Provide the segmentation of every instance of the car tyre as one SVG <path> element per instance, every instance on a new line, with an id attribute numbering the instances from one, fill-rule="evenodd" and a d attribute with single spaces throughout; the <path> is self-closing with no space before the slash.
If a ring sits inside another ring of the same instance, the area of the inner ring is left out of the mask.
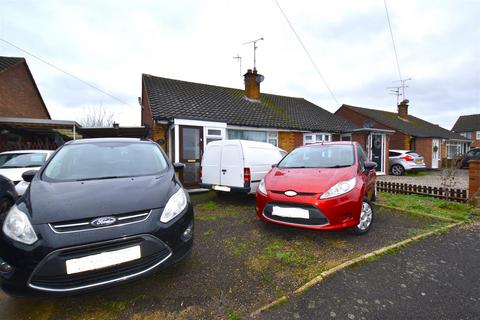
<path id="1" fill-rule="evenodd" d="M 374 217 L 374 208 L 372 203 L 368 198 L 364 197 L 362 204 L 362 207 L 360 215 L 360 220 L 358 224 L 354 227 L 350 229 L 353 234 L 360 235 L 366 234 L 370 230 L 373 223 Z"/>
<path id="2" fill-rule="evenodd" d="M 7 198 L 4 198 L 0 200 L 0 222 L 4 223 L 3 222 L 9 210 L 13 204 L 13 202 L 11 199 Z"/>
<path id="3" fill-rule="evenodd" d="M 405 171 L 404 167 L 403 166 L 399 164 L 396 164 L 392 166 L 391 169 L 392 174 L 396 176 L 400 176 L 404 175 Z"/>

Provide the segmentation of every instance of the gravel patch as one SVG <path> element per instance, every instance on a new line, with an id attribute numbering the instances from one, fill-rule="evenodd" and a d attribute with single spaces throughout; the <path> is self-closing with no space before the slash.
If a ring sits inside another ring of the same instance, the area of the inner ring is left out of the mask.
<path id="1" fill-rule="evenodd" d="M 431 171 L 422 172 L 421 175 L 409 174 L 402 176 L 392 176 L 394 175 L 378 176 L 376 181 L 383 181 L 399 183 L 403 183 L 421 185 L 429 186 L 434 187 L 440 187 L 442 184 L 442 176 L 445 177 L 447 173 L 442 170 L 437 170 Z M 463 169 L 459 169 L 455 171 L 455 184 L 453 188 L 457 189 L 468 189 L 468 170 Z"/>

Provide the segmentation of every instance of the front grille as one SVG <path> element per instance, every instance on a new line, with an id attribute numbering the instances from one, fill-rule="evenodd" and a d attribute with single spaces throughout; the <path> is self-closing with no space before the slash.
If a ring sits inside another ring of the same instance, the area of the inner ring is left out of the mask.
<path id="1" fill-rule="evenodd" d="M 114 215 L 109 215 L 109 217 L 114 217 L 117 219 L 115 223 L 107 226 L 93 227 L 90 222 L 96 219 L 103 216 L 99 216 L 85 219 L 80 219 L 61 222 L 53 223 L 49 225 L 55 232 L 59 233 L 76 232 L 95 229 L 105 228 L 140 222 L 145 221 L 148 217 L 151 211 L 139 211 L 120 214 Z"/>
<path id="2" fill-rule="evenodd" d="M 264 216 L 271 220 L 283 222 L 300 225 L 318 226 L 327 225 L 329 222 L 327 217 L 317 208 L 313 206 L 309 205 L 292 203 L 274 202 L 269 202 L 265 207 L 264 212 Z M 308 219 L 277 216 L 272 214 L 274 206 L 284 208 L 299 208 L 304 209 L 309 211 L 309 217 Z"/>
<path id="3" fill-rule="evenodd" d="M 297 193 L 296 196 L 312 196 L 316 194 L 317 193 L 301 192 L 295 192 Z M 271 190 L 272 193 L 285 195 L 284 193 L 289 190 L 282 191 L 276 190 Z"/>
<path id="4" fill-rule="evenodd" d="M 105 244 L 69 249 L 61 250 L 50 255 L 45 258 L 34 271 L 30 279 L 29 284 L 38 289 L 50 291 L 70 291 L 92 287 L 112 282 L 121 281 L 149 270 L 165 261 L 172 253 L 170 248 L 163 242 L 155 238 L 151 237 L 147 239 L 137 238 L 124 241 L 115 241 Z M 141 245 L 142 257 L 139 259 L 100 269 L 72 274 L 66 274 L 65 261 L 74 258 L 82 257 L 108 251 L 113 251 L 133 246 L 136 245 Z"/>

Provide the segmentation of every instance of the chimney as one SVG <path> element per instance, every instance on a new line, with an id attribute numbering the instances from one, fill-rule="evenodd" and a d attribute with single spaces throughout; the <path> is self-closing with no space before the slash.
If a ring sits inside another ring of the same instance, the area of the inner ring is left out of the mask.
<path id="1" fill-rule="evenodd" d="M 409 101 L 408 99 L 404 99 L 398 106 L 398 116 L 403 119 L 406 120 L 408 120 L 408 105 Z"/>
<path id="2" fill-rule="evenodd" d="M 248 99 L 259 100 L 260 98 L 260 84 L 263 80 L 264 79 L 263 75 L 257 73 L 257 71 L 254 67 L 253 72 L 252 69 L 248 69 L 246 74 L 244 74 L 245 90 L 245 95 Z"/>

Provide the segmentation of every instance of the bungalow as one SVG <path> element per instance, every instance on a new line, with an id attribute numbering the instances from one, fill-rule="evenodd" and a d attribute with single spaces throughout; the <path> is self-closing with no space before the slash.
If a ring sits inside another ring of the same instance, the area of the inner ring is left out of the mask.
<path id="1" fill-rule="evenodd" d="M 142 74 L 142 95 L 139 99 L 142 107 L 141 125 L 150 127 L 150 138 L 159 143 L 167 153 L 172 161 L 184 163 L 186 167 L 181 178 L 185 186 L 194 187 L 200 183 L 200 162 L 205 145 L 212 141 L 226 139 L 241 139 L 268 142 L 289 152 L 300 145 L 318 142 L 340 140 L 345 132 L 351 132 L 357 128 L 347 121 L 302 98 L 260 93 L 260 83 L 264 77 L 250 68 L 244 76 L 245 90 L 203 84 L 164 78 L 146 74 Z M 347 139 L 351 135 L 345 135 L 342 139 Z"/>
<path id="2" fill-rule="evenodd" d="M 394 132 L 390 138 L 390 149 L 410 150 L 414 150 L 424 157 L 427 167 L 435 169 L 442 167 L 442 160 L 445 165 L 446 159 L 451 159 L 455 156 L 462 153 L 470 142 L 470 140 L 458 134 L 426 121 L 411 115 L 408 113 L 409 101 L 405 99 L 399 104 L 397 113 L 373 109 L 364 108 L 343 104 L 334 114 L 341 117 L 360 127 L 369 128 L 388 129 Z"/>
<path id="3" fill-rule="evenodd" d="M 471 147 L 480 147 L 480 114 L 475 114 L 471 115 L 463 115 L 458 118 L 452 129 L 452 131 L 457 133 L 461 135 L 467 139 L 473 140 Z"/>

